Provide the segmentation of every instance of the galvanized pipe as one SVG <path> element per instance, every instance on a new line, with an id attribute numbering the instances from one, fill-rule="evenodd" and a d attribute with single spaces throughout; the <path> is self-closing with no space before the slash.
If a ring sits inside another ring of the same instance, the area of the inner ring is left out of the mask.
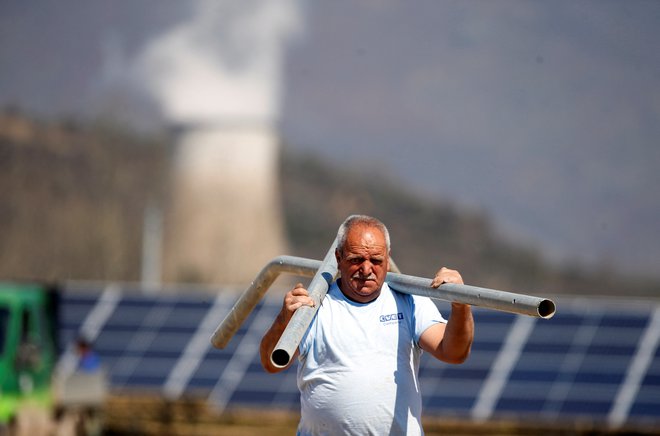
<path id="1" fill-rule="evenodd" d="M 295 311 L 274 349 L 271 355 L 271 363 L 277 367 L 283 367 L 288 365 L 309 326 L 320 306 L 330 286 L 334 281 L 338 274 L 338 268 L 335 251 L 337 244 L 337 240 L 335 239 L 307 289 L 310 296 L 314 302 L 314 307 L 306 306 L 302 306 Z"/>
<path id="2" fill-rule="evenodd" d="M 265 266 L 261 270 L 255 279 L 243 293 L 230 311 L 214 332 L 211 338 L 211 342 L 213 346 L 220 349 L 224 349 L 228 343 L 256 306 L 268 290 L 277 277 L 284 272 L 304 276 L 313 276 L 320 266 L 321 261 L 303 258 L 283 255 L 273 259 Z"/>
<path id="3" fill-rule="evenodd" d="M 402 293 L 424 296 L 445 301 L 462 303 L 502 311 L 549 319 L 554 315 L 556 309 L 555 304 L 551 300 L 532 296 L 461 284 L 445 283 L 436 288 L 430 287 L 432 279 L 393 273 L 388 273 L 386 281 L 391 288 Z"/>
<path id="4" fill-rule="evenodd" d="M 532 316 L 546 318 L 552 317 L 555 312 L 555 304 L 550 300 L 531 296 L 460 284 L 446 283 L 436 288 L 431 287 L 432 279 L 418 277 L 394 273 L 387 273 L 386 281 L 391 288 L 402 293 L 424 296 L 445 301 L 463 303 L 503 311 Z M 295 351 L 318 309 L 304 306 L 297 310 L 292 319 L 303 309 L 303 315 L 300 320 L 291 331 L 285 330 L 282 335 L 271 356 L 271 362 L 277 367 L 286 367 L 294 355 Z M 327 292 L 327 286 L 322 293 Z"/>
<path id="5" fill-rule="evenodd" d="M 229 313 L 215 331 L 211 339 L 213 346 L 221 349 L 225 347 L 267 291 L 276 278 L 283 272 L 304 276 L 315 276 L 307 289 L 315 302 L 315 307 L 303 306 L 296 311 L 289 324 L 295 323 L 291 328 L 287 327 L 276 347 L 271 358 L 274 364 L 281 367 L 286 366 L 312 320 L 326 293 L 329 285 L 338 275 L 334 252 L 336 240 L 323 261 L 291 256 L 280 256 L 273 259 L 263 268 L 247 290 L 241 296 Z M 389 272 L 385 281 L 398 292 L 424 296 L 445 301 L 463 303 L 486 308 L 548 319 L 554 315 L 556 308 L 554 302 L 548 299 L 491 289 L 459 284 L 443 284 L 436 288 L 430 287 L 432 279 Z"/>

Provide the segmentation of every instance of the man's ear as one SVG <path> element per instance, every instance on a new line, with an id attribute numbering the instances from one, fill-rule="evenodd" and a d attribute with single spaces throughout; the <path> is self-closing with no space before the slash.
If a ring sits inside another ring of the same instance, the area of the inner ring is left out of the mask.
<path id="1" fill-rule="evenodd" d="M 335 250 L 335 255 L 337 263 L 339 264 L 339 263 L 341 259 L 341 257 L 340 250 L 338 249 Z"/>

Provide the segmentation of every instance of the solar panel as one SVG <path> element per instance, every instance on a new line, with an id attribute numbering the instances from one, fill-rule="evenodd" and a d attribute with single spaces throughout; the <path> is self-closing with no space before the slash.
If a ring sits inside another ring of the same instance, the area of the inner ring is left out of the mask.
<path id="1" fill-rule="evenodd" d="M 619 301 L 614 306 L 601 299 L 564 299 L 554 319 L 545 320 L 475 308 L 475 340 L 470 358 L 462 365 L 446 365 L 424 354 L 420 366 L 420 378 L 425 414 L 482 419 L 505 417 L 526 420 L 589 419 L 618 425 L 623 423 L 660 425 L 660 352 L 656 327 L 660 321 L 660 304 Z M 169 395 L 203 395 L 222 407 L 271 407 L 298 411 L 299 403 L 295 367 L 277 375 L 266 374 L 259 363 L 258 346 L 261 337 L 281 308 L 281 298 L 264 298 L 224 350 L 210 348 L 209 338 L 214 329 L 231 308 L 236 294 L 227 293 L 216 296 L 189 290 L 184 293 L 143 294 L 136 290 L 91 286 L 84 290 L 66 289 L 62 298 L 60 340 L 70 343 L 81 331 L 94 332 L 95 347 L 108 371 L 112 388 L 142 389 Z M 442 313 L 448 314 L 448 304 L 439 302 Z"/>

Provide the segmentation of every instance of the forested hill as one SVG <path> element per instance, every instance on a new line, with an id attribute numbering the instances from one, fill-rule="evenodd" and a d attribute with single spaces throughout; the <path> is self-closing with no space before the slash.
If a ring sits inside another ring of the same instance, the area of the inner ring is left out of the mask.
<path id="1" fill-rule="evenodd" d="M 171 149 L 166 138 L 142 138 L 105 126 L 83 126 L 72 123 L 46 123 L 35 121 L 16 113 L 0 112 L 0 185 L 2 189 L 0 204 L 0 279 L 76 280 L 105 280 L 132 281 L 139 280 L 143 214 L 147 201 L 158 202 L 166 208 Z M 404 273 L 430 277 L 440 265 L 460 269 L 467 283 L 538 295 L 577 294 L 657 295 L 658 284 L 624 278 L 607 269 L 588 271 L 576 265 L 567 268 L 548 265 L 536 249 L 516 245 L 498 237 L 486 214 L 461 210 L 452 205 L 429 201 L 409 192 L 376 168 L 347 170 L 321 162 L 316 157 L 292 154 L 283 145 L 280 163 L 281 199 L 291 254 L 319 259 L 325 255 L 342 220 L 352 213 L 364 213 L 378 217 L 390 227 L 394 260 Z M 251 253 L 235 253 L 236 256 L 247 256 Z"/>

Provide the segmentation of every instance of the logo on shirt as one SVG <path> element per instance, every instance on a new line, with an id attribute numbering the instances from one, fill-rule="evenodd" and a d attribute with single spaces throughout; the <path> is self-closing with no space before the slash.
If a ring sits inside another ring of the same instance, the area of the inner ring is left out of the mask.
<path id="1" fill-rule="evenodd" d="M 379 319 L 381 323 L 386 324 L 397 323 L 402 320 L 404 319 L 403 312 L 389 314 L 385 315 L 381 315 Z"/>

